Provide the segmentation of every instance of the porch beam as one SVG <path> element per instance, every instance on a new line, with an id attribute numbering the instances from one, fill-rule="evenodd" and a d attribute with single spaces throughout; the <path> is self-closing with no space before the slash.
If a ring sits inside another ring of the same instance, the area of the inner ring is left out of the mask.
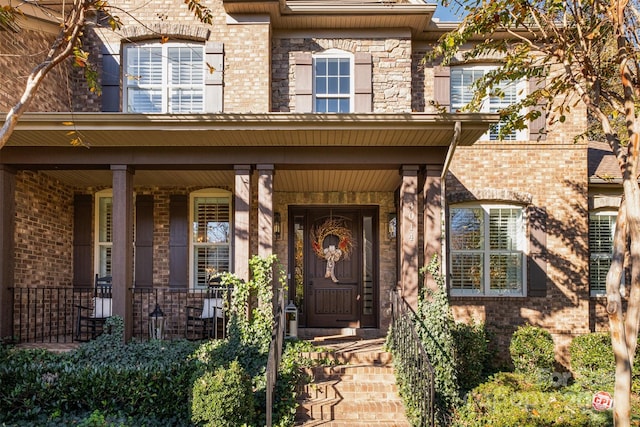
<path id="1" fill-rule="evenodd" d="M 133 312 L 131 287 L 133 283 L 133 198 L 133 181 L 134 169 L 127 165 L 112 165 L 113 195 L 113 226 L 112 261 L 112 279 L 113 287 L 112 294 L 113 314 L 123 317 L 124 323 L 124 341 L 128 342 L 133 336 Z"/>
<path id="2" fill-rule="evenodd" d="M 241 280 L 249 281 L 249 265 L 248 263 L 250 255 L 250 232 L 249 228 L 250 218 L 251 182 L 251 169 L 250 165 L 235 165 L 235 186 L 234 190 L 235 194 L 233 246 L 234 262 L 234 272 Z"/>
<path id="3" fill-rule="evenodd" d="M 258 256 L 265 258 L 269 256 L 273 253 L 273 222 L 274 218 L 273 205 L 273 187 L 274 165 L 258 164 L 256 167 L 258 175 Z"/>
<path id="4" fill-rule="evenodd" d="M 402 181 L 400 189 L 399 206 L 400 215 L 399 222 L 399 238 L 398 243 L 400 251 L 400 286 L 403 296 L 412 308 L 416 309 L 418 300 L 418 279 L 419 251 L 418 218 L 418 176 L 419 166 L 415 165 L 404 165 L 401 170 Z"/>
<path id="5" fill-rule="evenodd" d="M 12 293 L 10 289 L 14 284 L 14 247 L 15 225 L 15 200 L 16 174 L 14 170 L 4 165 L 0 164 L 0 213 L 0 338 L 13 336 L 12 305 Z"/>
<path id="6" fill-rule="evenodd" d="M 427 165 L 425 173 L 423 192 L 424 207 L 423 214 L 423 242 L 424 264 L 428 265 L 434 255 L 438 255 L 442 263 L 442 204 L 442 167 L 433 166 Z M 424 285 L 434 290 L 436 286 L 434 278 L 430 275 L 425 275 L 425 281 Z"/>

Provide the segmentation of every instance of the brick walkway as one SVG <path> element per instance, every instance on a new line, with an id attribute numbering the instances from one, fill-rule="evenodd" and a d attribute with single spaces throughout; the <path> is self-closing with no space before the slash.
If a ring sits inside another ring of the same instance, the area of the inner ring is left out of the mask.
<path id="1" fill-rule="evenodd" d="M 325 351 L 304 354 L 308 357 L 330 361 L 331 366 L 321 366 L 308 369 L 307 374 L 314 378 L 312 382 L 301 386 L 299 392 L 299 405 L 296 417 L 296 425 L 301 426 L 344 427 L 376 426 L 395 427 L 409 427 L 403 404 L 397 392 L 391 354 L 383 351 L 384 338 L 370 340 L 358 340 L 314 341 L 315 344 L 329 349 Z"/>

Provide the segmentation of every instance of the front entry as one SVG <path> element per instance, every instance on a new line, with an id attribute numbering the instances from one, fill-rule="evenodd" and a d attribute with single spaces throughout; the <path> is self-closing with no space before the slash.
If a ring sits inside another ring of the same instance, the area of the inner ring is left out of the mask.
<path id="1" fill-rule="evenodd" d="M 295 272 L 292 278 L 295 284 L 290 291 L 301 313 L 300 320 L 301 326 L 317 328 L 364 328 L 377 326 L 378 284 L 377 235 L 378 223 L 377 208 L 367 207 L 324 207 L 303 207 L 291 208 L 290 214 L 293 221 L 293 229 L 291 247 L 295 248 L 292 263 Z"/>

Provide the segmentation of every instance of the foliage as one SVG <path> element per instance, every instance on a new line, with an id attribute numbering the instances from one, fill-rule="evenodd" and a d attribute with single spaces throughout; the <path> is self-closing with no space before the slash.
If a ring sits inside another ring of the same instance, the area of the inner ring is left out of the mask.
<path id="1" fill-rule="evenodd" d="M 502 427 L 545 427 L 549 426 L 580 427 L 601 427 L 610 426 L 612 422 L 610 412 L 597 412 L 591 408 L 592 393 L 583 391 L 575 391 L 569 388 L 561 391 L 545 391 L 537 384 L 529 382 L 527 376 L 521 374 L 504 372 L 495 375 L 487 382 L 477 387 L 469 394 L 465 403 L 457 410 L 452 423 L 453 427 L 481 427 L 485 426 Z"/>
<path id="2" fill-rule="evenodd" d="M 608 333 L 601 332 L 580 335 L 574 338 L 569 347 L 569 352 L 571 360 L 571 368 L 577 382 L 590 390 L 611 389 L 614 381 L 615 364 L 613 352 L 611 345 L 611 339 Z"/>
<path id="3" fill-rule="evenodd" d="M 213 427 L 234 427 L 244 424 L 253 425 L 255 414 L 251 380 L 249 376 L 237 361 L 232 361 L 228 367 L 219 367 L 214 372 L 208 371 L 195 381 L 193 389 L 192 412 L 192 420 L 198 425 Z"/>
<path id="4" fill-rule="evenodd" d="M 530 325 L 522 325 L 513 333 L 509 349 L 513 364 L 517 373 L 520 373 L 530 380 L 549 384 L 554 365 L 555 357 L 553 340 L 550 333 L 542 328 Z"/>
<path id="5" fill-rule="evenodd" d="M 477 386 L 485 380 L 490 369 L 490 359 L 491 353 L 488 347 L 488 335 L 484 324 L 475 322 L 469 324 L 461 322 L 457 322 L 452 330 L 454 342 L 456 359 L 456 376 L 461 395 L 465 393 Z"/>

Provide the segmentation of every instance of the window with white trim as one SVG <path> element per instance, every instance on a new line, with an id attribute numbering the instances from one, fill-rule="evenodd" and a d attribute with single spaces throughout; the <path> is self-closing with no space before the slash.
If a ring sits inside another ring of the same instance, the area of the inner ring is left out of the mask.
<path id="1" fill-rule="evenodd" d="M 192 113 L 204 111 L 204 97 L 205 91 L 204 78 L 205 74 L 204 51 L 204 44 L 172 42 L 168 43 L 131 44 L 124 47 L 124 70 L 123 87 L 124 111 L 129 112 L 154 113 Z"/>
<path id="2" fill-rule="evenodd" d="M 112 260 L 111 256 L 113 241 L 112 239 L 113 235 L 113 206 L 112 189 L 101 191 L 95 194 L 95 210 L 96 215 L 95 222 L 95 261 L 94 272 L 101 277 L 112 275 Z"/>
<path id="3" fill-rule="evenodd" d="M 214 189 L 206 189 L 191 193 L 190 200 L 190 214 L 192 223 L 191 232 L 190 264 L 191 268 L 190 275 L 191 287 L 198 289 L 206 288 L 213 278 L 222 273 L 230 271 L 231 261 L 230 255 L 231 209 L 231 193 L 227 191 Z"/>
<path id="4" fill-rule="evenodd" d="M 451 111 L 457 111 L 464 107 L 472 100 L 474 93 L 474 82 L 481 78 L 490 71 L 497 68 L 496 66 L 480 65 L 474 65 L 470 66 L 457 66 L 451 68 L 450 83 L 451 107 Z M 526 81 L 522 80 L 517 82 L 502 82 L 494 88 L 492 93 L 487 96 L 482 103 L 480 112 L 495 113 L 524 98 L 526 91 Z M 506 140 L 527 140 L 527 132 L 524 130 L 519 130 L 503 137 Z M 500 122 L 496 127 L 491 129 L 482 139 L 497 140 L 500 127 Z"/>
<path id="5" fill-rule="evenodd" d="M 490 204 L 455 206 L 450 208 L 449 222 L 450 236 L 450 251 L 449 274 L 451 295 L 521 296 L 525 295 L 525 250 L 526 244 L 523 208 L 519 206 Z"/>
<path id="6" fill-rule="evenodd" d="M 592 296 L 601 296 L 606 294 L 606 277 L 611 265 L 613 249 L 613 239 L 615 231 L 615 225 L 617 217 L 617 212 L 611 211 L 590 212 L 589 219 L 589 241 L 590 263 L 589 275 L 590 291 Z"/>
<path id="7" fill-rule="evenodd" d="M 313 83 L 314 112 L 319 113 L 350 113 L 353 109 L 353 96 L 354 90 L 353 77 L 354 73 L 353 66 L 354 63 L 352 54 L 336 50 L 331 50 L 318 54 L 314 55 L 313 60 Z"/>

